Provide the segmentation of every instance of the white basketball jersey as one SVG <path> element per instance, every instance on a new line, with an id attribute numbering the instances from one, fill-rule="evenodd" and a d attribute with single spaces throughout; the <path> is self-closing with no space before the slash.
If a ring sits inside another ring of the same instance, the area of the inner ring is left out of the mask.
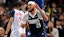
<path id="1" fill-rule="evenodd" d="M 24 12 L 22 11 L 20 11 L 16 9 L 14 9 L 15 13 L 14 14 L 14 19 L 12 23 L 12 30 L 18 29 L 20 26 L 20 24 L 24 15 Z"/>

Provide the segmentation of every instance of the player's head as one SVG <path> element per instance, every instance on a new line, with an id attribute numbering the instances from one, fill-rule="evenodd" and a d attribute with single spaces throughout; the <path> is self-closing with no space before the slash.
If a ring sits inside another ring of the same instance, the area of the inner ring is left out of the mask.
<path id="1" fill-rule="evenodd" d="M 34 10 L 35 6 L 34 8 L 35 5 L 35 2 L 33 1 L 29 1 L 28 4 L 28 9 L 30 12 Z"/>
<path id="2" fill-rule="evenodd" d="M 21 5 L 21 3 L 19 2 L 13 3 L 13 6 L 11 7 L 15 8 L 19 8 Z"/>
<path id="3" fill-rule="evenodd" d="M 26 2 L 26 0 L 21 0 L 21 4 L 24 5 Z"/>

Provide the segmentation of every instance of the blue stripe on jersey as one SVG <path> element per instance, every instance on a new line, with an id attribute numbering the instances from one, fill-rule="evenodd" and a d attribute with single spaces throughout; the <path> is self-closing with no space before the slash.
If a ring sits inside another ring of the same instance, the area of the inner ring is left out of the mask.
<path id="1" fill-rule="evenodd" d="M 14 17 L 14 15 L 15 11 L 13 10 L 11 10 L 9 14 L 11 16 L 9 17 Z"/>

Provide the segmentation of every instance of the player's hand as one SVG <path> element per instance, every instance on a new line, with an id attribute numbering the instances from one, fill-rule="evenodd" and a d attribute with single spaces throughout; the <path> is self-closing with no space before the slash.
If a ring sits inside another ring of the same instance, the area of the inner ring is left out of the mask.
<path id="1" fill-rule="evenodd" d="M 35 6 L 38 10 L 41 9 L 37 3 L 35 3 Z"/>
<path id="2" fill-rule="evenodd" d="M 25 26 L 25 24 L 21 24 L 21 27 L 24 28 Z"/>
<path id="3" fill-rule="evenodd" d="M 4 37 L 8 37 L 8 35 L 4 35 Z"/>

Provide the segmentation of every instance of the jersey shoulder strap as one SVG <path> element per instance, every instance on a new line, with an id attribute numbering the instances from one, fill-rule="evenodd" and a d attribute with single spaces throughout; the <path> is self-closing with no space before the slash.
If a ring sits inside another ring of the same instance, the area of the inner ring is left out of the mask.
<path id="1" fill-rule="evenodd" d="M 9 17 L 14 17 L 15 11 L 13 10 L 11 10 L 9 14 L 11 16 Z"/>

